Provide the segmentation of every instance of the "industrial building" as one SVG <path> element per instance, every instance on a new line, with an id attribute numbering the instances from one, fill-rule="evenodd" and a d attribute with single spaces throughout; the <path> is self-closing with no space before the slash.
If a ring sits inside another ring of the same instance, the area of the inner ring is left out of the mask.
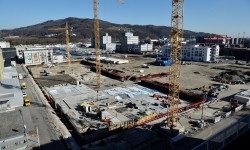
<path id="1" fill-rule="evenodd" d="M 203 61 L 207 62 L 212 61 L 216 61 L 218 56 L 219 56 L 219 51 L 220 49 L 218 45 L 214 45 L 211 47 L 202 46 L 196 45 L 183 45 L 182 48 L 182 60 L 193 61 Z M 162 57 L 170 57 L 170 45 L 165 45 L 163 46 L 162 47 Z"/>
<path id="2" fill-rule="evenodd" d="M 14 48 L 2 48 L 2 52 L 4 60 L 5 60 L 4 62 L 4 66 L 6 67 L 11 66 L 15 66 L 15 64 L 17 60 L 17 58 L 16 60 L 17 56 L 16 49 Z"/>
<path id="3" fill-rule="evenodd" d="M 53 49 L 39 48 L 29 48 L 23 51 L 24 61 L 26 65 L 35 65 L 45 63 L 45 64 L 50 63 L 53 61 Z"/>

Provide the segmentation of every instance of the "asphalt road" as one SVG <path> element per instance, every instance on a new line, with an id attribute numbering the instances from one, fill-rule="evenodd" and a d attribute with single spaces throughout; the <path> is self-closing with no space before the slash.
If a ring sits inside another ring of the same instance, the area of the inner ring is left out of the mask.
<path id="1" fill-rule="evenodd" d="M 47 150 L 53 150 L 58 149 L 62 150 L 66 149 L 59 137 L 58 134 L 51 123 L 51 121 L 45 104 L 44 104 L 39 96 L 36 91 L 37 90 L 32 84 L 30 76 L 27 77 L 29 78 L 25 78 L 21 80 L 21 82 L 25 82 L 27 86 L 26 92 L 29 99 L 30 99 L 31 105 L 30 104 L 29 109 L 31 116 L 31 118 L 35 127 L 39 127 L 38 128 L 40 143 L 40 149 Z M 19 73 L 26 74 L 22 67 L 19 65 L 17 65 L 17 70 Z"/>

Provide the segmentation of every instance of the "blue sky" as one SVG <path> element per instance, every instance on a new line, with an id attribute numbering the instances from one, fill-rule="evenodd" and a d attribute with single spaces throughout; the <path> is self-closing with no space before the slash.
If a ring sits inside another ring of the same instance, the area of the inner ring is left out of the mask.
<path id="1" fill-rule="evenodd" d="M 185 0 L 184 9 L 184 29 L 201 32 L 206 32 L 220 34 L 226 34 L 230 36 L 237 37 L 239 32 L 241 37 L 245 31 L 245 37 L 250 37 L 250 0 Z M 43 22 L 49 20 L 63 19 L 68 17 L 89 18 L 93 18 L 93 0 L 0 0 L 0 29 L 9 29 L 27 26 Z M 129 24 L 140 24 L 165 25 L 170 26 L 171 6 L 171 0 L 125 0 L 125 4 L 119 4 L 117 0 L 100 0 L 100 19 L 114 23 Z"/>

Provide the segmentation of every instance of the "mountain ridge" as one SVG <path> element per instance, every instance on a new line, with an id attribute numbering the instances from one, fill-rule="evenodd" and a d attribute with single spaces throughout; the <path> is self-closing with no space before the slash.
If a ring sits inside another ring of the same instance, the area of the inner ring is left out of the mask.
<path id="1" fill-rule="evenodd" d="M 65 36 L 65 32 L 61 31 L 49 31 L 48 28 L 58 28 L 65 27 L 65 23 L 68 22 L 69 26 L 74 28 L 72 32 L 77 36 L 71 36 L 71 42 L 89 41 L 92 36 L 94 31 L 93 28 L 94 24 L 94 20 L 89 18 L 81 19 L 83 18 L 67 17 L 69 18 L 54 20 L 50 20 L 40 23 L 34 25 L 30 25 L 26 27 L 4 30 L 0 30 L 0 38 L 11 36 L 19 36 L 24 39 L 46 39 L 47 42 L 52 41 L 57 41 L 64 42 Z M 157 39 L 169 36 L 171 28 L 167 26 L 145 25 L 120 24 L 108 22 L 109 21 L 100 20 L 100 35 L 107 33 L 112 36 L 112 40 L 116 41 L 120 40 L 123 35 L 125 31 L 129 31 L 133 32 L 135 36 L 139 36 L 140 40 L 149 38 L 153 39 Z M 210 33 L 200 32 L 196 32 L 188 30 L 184 30 L 183 37 L 198 36 L 207 36 L 211 35 Z M 55 36 L 49 38 L 45 36 L 50 34 L 58 34 Z"/>

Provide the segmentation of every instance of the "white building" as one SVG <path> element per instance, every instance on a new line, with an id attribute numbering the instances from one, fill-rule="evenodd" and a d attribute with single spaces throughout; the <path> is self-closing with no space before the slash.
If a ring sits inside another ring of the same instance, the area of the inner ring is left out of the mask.
<path id="1" fill-rule="evenodd" d="M 40 64 L 44 62 L 45 64 L 50 63 L 52 63 L 53 55 L 53 51 L 52 49 L 38 48 L 29 48 L 27 49 L 23 52 L 25 64 L 28 65 L 35 65 Z"/>
<path id="2" fill-rule="evenodd" d="M 216 61 L 218 56 L 219 56 L 219 47 L 218 45 L 214 45 L 211 47 L 195 45 L 183 45 L 182 48 L 182 58 L 183 60 L 194 61 Z M 165 57 L 169 57 L 170 55 L 170 45 L 165 45 L 163 46 L 162 47 L 162 56 Z"/>
<path id="3" fill-rule="evenodd" d="M 104 44 L 103 47 L 104 50 L 116 50 L 116 45 L 118 44 L 114 43 L 107 43 L 109 44 Z"/>
<path id="4" fill-rule="evenodd" d="M 110 37 L 108 34 L 107 32 L 106 35 L 101 37 L 101 45 L 105 44 L 109 44 L 113 42 L 112 41 L 111 35 Z"/>
<path id="5" fill-rule="evenodd" d="M 10 48 L 10 42 L 0 41 L 0 48 Z"/>
<path id="6" fill-rule="evenodd" d="M 134 36 L 132 32 L 126 32 L 124 37 L 122 38 L 121 43 L 121 50 L 122 52 L 126 52 L 137 51 L 141 49 L 138 47 L 139 41 L 139 36 Z"/>
<path id="7" fill-rule="evenodd" d="M 153 51 L 153 45 L 151 44 L 143 44 L 141 45 L 140 46 L 140 53 L 151 51 Z"/>
<path id="8" fill-rule="evenodd" d="M 127 44 L 128 45 L 133 44 L 138 45 L 139 43 L 139 36 L 134 36 L 132 32 L 126 32 L 125 35 L 125 39 L 124 37 L 123 42 Z"/>

